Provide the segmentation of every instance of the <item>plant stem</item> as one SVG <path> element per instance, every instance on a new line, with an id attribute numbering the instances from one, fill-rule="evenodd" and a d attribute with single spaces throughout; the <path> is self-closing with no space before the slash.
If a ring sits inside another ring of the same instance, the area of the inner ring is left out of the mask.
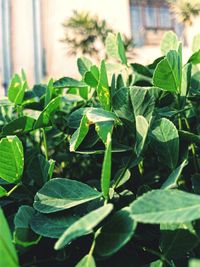
<path id="1" fill-rule="evenodd" d="M 192 143 L 191 146 L 191 148 L 193 159 L 195 171 L 198 172 L 198 168 L 199 170 L 196 157 L 196 152 L 194 143 Z M 184 119 L 186 127 L 190 132 L 191 130 L 191 129 L 188 121 L 185 115 L 184 118 Z"/>
<path id="2" fill-rule="evenodd" d="M 44 147 L 46 160 L 48 161 L 48 150 L 47 143 L 46 134 L 44 128 L 42 128 L 42 132 L 43 140 Z"/>
<path id="3" fill-rule="evenodd" d="M 18 187 L 22 185 L 21 182 L 17 184 L 6 194 L 6 196 L 10 196 Z"/>
<path id="4" fill-rule="evenodd" d="M 93 241 L 89 252 L 88 255 L 92 256 L 95 246 L 96 241 L 95 240 L 95 236 Z"/>

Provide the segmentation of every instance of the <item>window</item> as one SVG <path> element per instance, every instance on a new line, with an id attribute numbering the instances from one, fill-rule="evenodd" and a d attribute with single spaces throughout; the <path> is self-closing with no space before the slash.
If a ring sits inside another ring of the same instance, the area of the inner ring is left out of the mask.
<path id="1" fill-rule="evenodd" d="M 180 24 L 173 19 L 173 16 L 169 8 L 167 1 L 163 0 L 131 0 L 131 17 L 132 33 L 135 45 L 137 46 L 146 45 L 159 45 L 161 39 L 164 33 L 169 30 L 174 30 L 180 36 L 182 32 L 183 28 Z"/>
<path id="2" fill-rule="evenodd" d="M 158 27 L 157 22 L 157 8 L 148 6 L 149 7 L 145 7 L 145 15 L 146 25 L 144 25 L 148 28 L 156 28 Z"/>

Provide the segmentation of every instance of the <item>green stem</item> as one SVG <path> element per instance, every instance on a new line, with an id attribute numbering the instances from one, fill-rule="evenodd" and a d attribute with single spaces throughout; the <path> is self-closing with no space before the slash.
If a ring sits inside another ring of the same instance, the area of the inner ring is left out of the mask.
<path id="1" fill-rule="evenodd" d="M 44 128 L 42 128 L 42 132 L 43 140 L 44 147 L 46 160 L 48 161 L 48 150 L 47 143 L 46 134 Z"/>
<path id="2" fill-rule="evenodd" d="M 196 157 L 196 151 L 194 143 L 192 143 L 191 146 L 191 148 L 193 159 L 195 171 L 198 172 L 198 168 L 199 170 Z M 186 117 L 185 115 L 184 118 L 185 124 L 187 129 L 191 132 L 191 129 L 187 118 Z"/>
<path id="3" fill-rule="evenodd" d="M 178 114 L 178 120 L 179 130 L 182 130 L 182 123 L 181 116 L 182 115 Z"/>
<path id="4" fill-rule="evenodd" d="M 10 196 L 18 187 L 22 185 L 21 182 L 17 184 L 6 194 L 6 196 Z"/>
<path id="5" fill-rule="evenodd" d="M 95 246 L 96 240 L 95 242 L 95 237 L 93 241 L 89 252 L 88 255 L 92 256 Z"/>

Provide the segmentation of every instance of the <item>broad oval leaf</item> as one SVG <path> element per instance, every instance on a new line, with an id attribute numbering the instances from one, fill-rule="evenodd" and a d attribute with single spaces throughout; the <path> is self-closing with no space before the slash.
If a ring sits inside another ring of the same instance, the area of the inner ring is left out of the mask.
<path id="1" fill-rule="evenodd" d="M 79 72 L 82 76 L 89 70 L 92 65 L 92 63 L 89 59 L 85 57 L 80 57 L 82 58 L 78 58 L 77 63 L 78 68 Z"/>
<path id="2" fill-rule="evenodd" d="M 1 135 L 5 136 L 6 135 L 12 135 L 23 134 L 32 131 L 34 127 L 35 119 L 31 117 L 25 116 L 23 116 L 18 118 L 14 120 L 13 120 L 7 124 L 3 127 Z"/>
<path id="3" fill-rule="evenodd" d="M 62 89 L 63 88 L 83 88 L 87 87 L 87 83 L 86 85 L 83 81 L 79 81 L 69 77 L 64 77 L 54 82 L 53 87 L 54 85 L 54 88 Z"/>
<path id="4" fill-rule="evenodd" d="M 86 235 L 92 232 L 93 228 L 97 226 L 104 218 L 108 216 L 108 215 L 112 210 L 114 205 L 110 204 L 106 204 L 108 205 L 104 205 L 104 206 L 92 211 L 84 216 L 73 224 L 68 228 L 66 230 L 56 243 L 54 247 L 57 250 L 62 248 L 68 244 L 68 243 L 77 238 L 81 236 Z"/>
<path id="5" fill-rule="evenodd" d="M 96 239 L 96 244 L 95 249 L 98 254 L 102 256 L 109 256 L 115 253 L 119 250 L 130 240 L 134 233 L 137 224 L 135 223 L 130 214 L 129 208 L 125 208 L 115 213 L 109 220 L 101 229 L 101 230 Z"/>
<path id="6" fill-rule="evenodd" d="M 30 222 L 31 229 L 36 233 L 42 236 L 52 238 L 59 238 L 63 233 L 66 229 L 68 227 L 73 224 L 73 223 L 79 219 L 79 215 L 73 215 L 69 214 L 65 215 L 60 215 L 55 214 L 49 215 L 39 213 L 32 217 L 32 218 Z"/>
<path id="7" fill-rule="evenodd" d="M 83 183 L 74 180 L 59 178 L 54 178 L 46 183 L 37 193 L 35 197 L 34 206 L 35 209 L 42 213 L 51 213 L 70 208 L 92 200 L 101 197 L 101 193 L 95 190 L 89 186 Z"/>
<path id="8" fill-rule="evenodd" d="M 31 207 L 26 205 L 22 205 L 19 209 L 15 216 L 14 221 L 15 227 L 14 236 L 14 240 L 15 244 L 22 245 L 20 246 L 27 247 L 38 243 L 40 239 L 41 238 L 30 229 L 30 221 L 33 216 L 34 216 L 35 212 L 35 210 Z"/>
<path id="9" fill-rule="evenodd" d="M 177 162 L 178 162 L 179 152 L 179 138 L 178 131 L 173 123 L 169 120 L 165 118 L 162 118 L 155 122 L 151 131 L 152 145 L 153 143 L 154 147 L 158 154 L 158 156 L 161 160 L 163 164 L 167 165 L 168 167 L 172 169 L 176 168 Z"/>
<path id="10" fill-rule="evenodd" d="M 154 72 L 153 78 L 153 82 L 155 86 L 162 88 L 164 90 L 171 92 L 176 93 L 180 92 L 181 81 L 182 73 L 181 59 L 179 54 L 176 50 L 172 50 L 167 53 L 167 54 L 165 58 L 159 62 Z"/>
<path id="11" fill-rule="evenodd" d="M 16 74 L 15 74 L 12 79 L 8 89 L 8 99 L 13 103 L 17 105 L 21 105 L 23 101 L 25 90 L 27 88 L 27 84 L 25 80 L 25 82 L 22 82 L 20 76 Z"/>
<path id="12" fill-rule="evenodd" d="M 189 222 L 195 220 L 200 219 L 200 196 L 185 192 L 177 190 L 164 190 L 158 189 L 160 190 L 153 190 L 143 195 L 133 202 L 130 206 L 132 213 L 133 219 L 138 222 L 154 224 L 167 223 L 182 223 Z"/>
<path id="13" fill-rule="evenodd" d="M 165 33 L 161 41 L 161 51 L 163 55 L 165 55 L 171 50 L 177 50 L 179 45 L 179 43 L 177 35 L 172 31 L 169 31 Z"/>
<path id="14" fill-rule="evenodd" d="M 0 177 L 10 183 L 15 183 L 19 181 L 22 175 L 24 166 L 24 162 L 23 147 L 21 142 L 17 136 L 7 136 L 6 138 L 2 138 L 0 142 L 0 153 L 1 157 L 0 164 Z"/>

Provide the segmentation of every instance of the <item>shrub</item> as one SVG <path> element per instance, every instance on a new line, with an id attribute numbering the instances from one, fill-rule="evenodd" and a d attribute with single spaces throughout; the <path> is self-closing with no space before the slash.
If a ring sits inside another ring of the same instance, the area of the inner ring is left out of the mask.
<path id="1" fill-rule="evenodd" d="M 23 71 L 21 75 L 14 75 L 11 81 L 7 99 L 1 100 L 0 125 L 1 129 L 0 152 L 0 197 L 0 215 L 1 219 L 0 236 L 0 266 L 16 267 L 21 266 L 83 266 L 87 267 L 102 266 L 139 266 L 174 266 L 199 266 L 200 200 L 200 164 L 199 160 L 200 130 L 199 117 L 200 85 L 199 72 L 196 65 L 200 63 L 200 50 L 195 51 L 185 64 L 182 58 L 182 46 L 174 33 L 168 32 L 163 38 L 161 46 L 163 56 L 146 66 L 137 63 L 128 64 L 120 34 L 116 36 L 110 33 L 106 40 L 108 61 L 102 61 L 98 67 L 86 58 L 79 58 L 77 62 L 81 77 L 80 81 L 66 76 L 56 81 L 50 80 L 47 85 L 36 85 L 30 90 Z"/>

